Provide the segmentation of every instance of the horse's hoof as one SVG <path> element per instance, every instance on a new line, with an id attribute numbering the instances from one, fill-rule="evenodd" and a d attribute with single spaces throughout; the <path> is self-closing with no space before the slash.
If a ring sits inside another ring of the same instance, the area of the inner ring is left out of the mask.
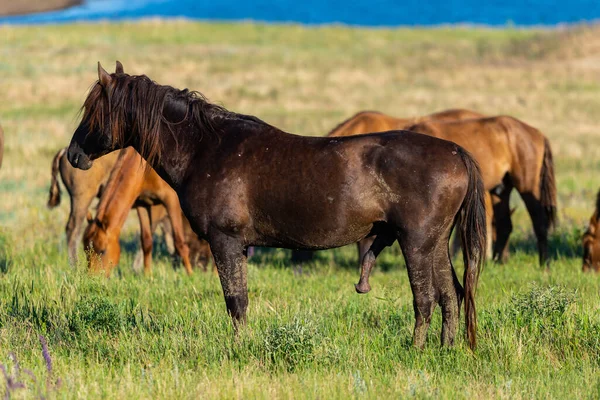
<path id="1" fill-rule="evenodd" d="M 364 294 L 368 293 L 371 289 L 370 285 L 368 283 L 364 284 L 360 282 L 358 283 L 360 284 L 355 284 L 355 288 L 356 292 L 360 294 Z"/>

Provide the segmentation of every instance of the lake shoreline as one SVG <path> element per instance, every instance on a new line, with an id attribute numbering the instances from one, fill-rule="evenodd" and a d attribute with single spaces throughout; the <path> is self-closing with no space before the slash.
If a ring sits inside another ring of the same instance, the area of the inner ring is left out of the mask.
<path id="1" fill-rule="evenodd" d="M 21 1 L 17 2 L 9 0 L 0 0 L 0 17 L 5 16 L 15 16 L 31 14 L 52 11 L 59 10 L 82 4 L 83 0 L 41 0 L 30 2 Z"/>
<path id="2" fill-rule="evenodd" d="M 205 3 L 192 0 L 137 0 L 129 2 L 94 0 L 31 0 L 30 5 L 18 4 L 13 0 L 0 0 L 0 24 L 31 25 L 60 24 L 71 22 L 85 22 L 101 20 L 121 21 L 149 18 L 184 18 L 196 21 L 251 21 L 275 24 L 299 24 L 311 26 L 332 25 L 343 25 L 357 27 L 429 27 L 441 25 L 456 25 L 510 27 L 554 27 L 564 25 L 575 25 L 600 19 L 600 3 L 595 0 L 579 0 L 562 15 L 546 12 L 545 8 L 527 9 L 510 2 L 496 9 L 485 10 L 478 6 L 478 0 L 464 0 L 465 7 L 448 9 L 447 3 L 437 0 L 446 13 L 435 12 L 435 7 L 399 5 L 391 0 L 387 0 L 387 7 L 367 7 L 369 12 L 355 13 L 354 8 L 341 10 L 333 8 L 317 0 L 306 0 L 306 4 L 269 2 L 273 7 L 252 7 L 238 0 L 224 0 L 217 5 L 212 2 Z M 69 7 L 80 3 L 81 6 Z M 48 12 L 41 11 L 56 10 Z"/>

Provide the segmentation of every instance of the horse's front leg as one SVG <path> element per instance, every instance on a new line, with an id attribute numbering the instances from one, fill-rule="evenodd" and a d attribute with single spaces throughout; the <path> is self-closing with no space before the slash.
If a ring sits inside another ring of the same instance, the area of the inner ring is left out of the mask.
<path id="1" fill-rule="evenodd" d="M 246 323 L 246 312 L 248 304 L 247 275 L 247 262 L 244 246 L 239 238 L 229 236 L 221 233 L 210 235 L 210 246 L 221 283 L 228 312 L 232 318 L 234 327 L 237 331 L 238 325 Z"/>

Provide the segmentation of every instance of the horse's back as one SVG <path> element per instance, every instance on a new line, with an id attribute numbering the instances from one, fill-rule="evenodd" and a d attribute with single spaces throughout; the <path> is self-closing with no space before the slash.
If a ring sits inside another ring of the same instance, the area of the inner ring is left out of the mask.
<path id="1" fill-rule="evenodd" d="M 430 120 L 442 122 L 448 122 L 462 120 L 482 118 L 486 116 L 477 112 L 465 109 L 450 109 L 430 114 L 423 118 L 426 120 Z"/>
<path id="2" fill-rule="evenodd" d="M 407 120 L 395 118 L 377 111 L 361 111 L 343 122 L 331 131 L 327 136 L 334 137 L 339 137 L 366 134 L 369 133 L 380 132 L 403 128 L 407 124 Z"/>

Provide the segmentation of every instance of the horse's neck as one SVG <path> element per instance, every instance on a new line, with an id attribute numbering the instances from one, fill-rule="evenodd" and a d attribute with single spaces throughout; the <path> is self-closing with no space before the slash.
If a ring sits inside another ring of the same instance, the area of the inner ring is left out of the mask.
<path id="1" fill-rule="evenodd" d="M 204 134 L 199 126 L 191 125 L 176 126 L 172 133 L 167 127 L 163 127 L 160 133 L 160 155 L 151 160 L 147 160 L 162 179 L 168 183 L 176 192 L 185 178 L 193 159 L 194 160 L 201 160 L 207 157 L 202 155 L 209 152 L 211 148 L 215 147 L 215 137 L 211 134 Z M 193 166 L 200 168 L 200 165 Z"/>

